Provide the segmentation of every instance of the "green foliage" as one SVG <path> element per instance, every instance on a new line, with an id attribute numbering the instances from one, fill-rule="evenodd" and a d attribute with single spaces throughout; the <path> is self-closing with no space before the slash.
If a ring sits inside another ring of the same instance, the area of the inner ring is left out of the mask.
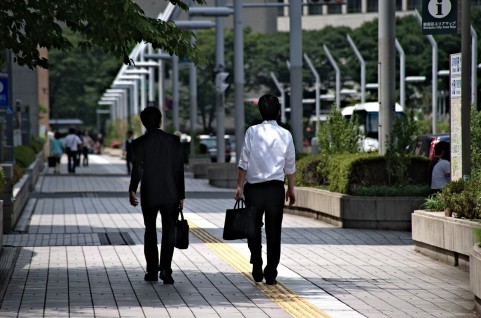
<path id="1" fill-rule="evenodd" d="M 409 112 L 407 116 L 394 117 L 395 119 L 390 139 L 388 140 L 386 154 L 385 152 L 387 175 L 388 173 L 388 180 L 390 185 L 406 185 L 410 183 L 408 168 L 409 170 L 410 159 L 405 150 L 408 146 L 412 144 L 416 137 L 419 131 L 415 120 L 414 119 L 414 112 Z"/>
<path id="2" fill-rule="evenodd" d="M 479 228 L 477 228 L 472 231 L 474 231 L 473 235 L 474 233 L 475 242 L 479 245 L 477 246 L 481 246 L 481 229 Z"/>
<path id="3" fill-rule="evenodd" d="M 434 211 L 443 211 L 445 208 L 443 201 L 442 202 L 441 192 L 437 192 L 433 194 L 428 196 L 425 202 L 421 207 L 421 209 L 424 209 Z"/>
<path id="4" fill-rule="evenodd" d="M 440 196 L 445 208 L 449 208 L 456 218 L 477 219 L 481 219 L 481 189 L 479 180 L 471 179 L 467 182 L 462 179 L 459 180 L 453 181 L 447 184 L 442 190 Z"/>
<path id="5" fill-rule="evenodd" d="M 105 141 L 105 146 L 110 146 L 113 140 L 114 141 L 118 141 L 122 143 L 125 140 L 127 131 L 128 130 L 127 123 L 121 119 L 117 119 L 116 121 L 107 126 Z"/>
<path id="6" fill-rule="evenodd" d="M 143 42 L 151 43 L 154 49 L 161 49 L 172 55 L 176 54 L 181 58 L 187 56 L 194 62 L 203 62 L 202 57 L 191 40 L 192 32 L 177 27 L 173 21 L 167 22 L 145 16 L 143 11 L 138 4 L 131 0 L 111 1 L 69 0 L 31 1 L 3 0 L 0 9 L 0 29 L 4 33 L 0 37 L 0 47 L 4 49 L 11 49 L 19 65 L 25 65 L 33 69 L 38 66 L 48 68 L 48 59 L 41 56 L 37 48 L 56 49 L 63 52 L 69 51 L 74 47 L 74 43 L 64 36 L 62 26 L 66 26 L 83 38 L 75 44 L 83 51 L 95 47 L 99 47 L 105 52 L 122 59 L 126 64 L 130 64 L 129 55 L 130 51 L 135 44 Z M 176 4 L 186 10 L 187 6 L 184 2 L 177 0 L 170 0 L 171 3 Z M 201 5 L 205 0 L 194 0 Z"/>
<path id="7" fill-rule="evenodd" d="M 343 153 L 355 153 L 359 152 L 359 140 L 360 140 L 358 120 L 354 117 L 350 120 L 344 119 L 340 111 L 333 108 L 329 116 L 329 120 L 320 123 L 320 127 L 318 136 L 319 140 L 320 153 L 338 154 Z"/>
<path id="8" fill-rule="evenodd" d="M 323 154 L 317 155 L 310 155 L 304 156 L 296 161 L 295 186 L 315 186 L 327 183 L 322 174 L 317 173 L 317 168 L 319 165 L 327 160 L 327 156 Z"/>
<path id="9" fill-rule="evenodd" d="M 19 166 L 23 168 L 27 168 L 35 161 L 36 157 L 36 155 L 32 147 L 23 145 L 19 146 L 14 147 L 14 155 L 15 161 Z"/>
<path id="10" fill-rule="evenodd" d="M 471 138 L 471 167 L 472 171 L 471 173 L 473 179 L 481 179 L 481 112 L 472 109 L 471 116 L 471 122 L 470 126 Z"/>
<path id="11" fill-rule="evenodd" d="M 0 167 L 0 193 L 3 193 L 4 184 L 5 185 L 7 180 L 6 179 L 5 173 L 2 167 Z"/>
<path id="12" fill-rule="evenodd" d="M 12 184 L 16 184 L 23 176 L 25 171 L 24 171 L 25 169 L 17 164 L 14 164 L 13 167 L 13 177 Z"/>
<path id="13" fill-rule="evenodd" d="M 44 144 L 44 141 L 40 139 L 37 139 L 33 137 L 31 139 L 31 144 L 30 144 L 35 153 L 39 153 L 43 148 Z"/>
<path id="14" fill-rule="evenodd" d="M 398 186 L 355 186 L 352 191 L 351 195 L 362 196 L 367 196 L 390 197 L 424 197 L 430 195 L 431 191 L 427 185 L 415 184 L 408 184 L 410 185 Z"/>

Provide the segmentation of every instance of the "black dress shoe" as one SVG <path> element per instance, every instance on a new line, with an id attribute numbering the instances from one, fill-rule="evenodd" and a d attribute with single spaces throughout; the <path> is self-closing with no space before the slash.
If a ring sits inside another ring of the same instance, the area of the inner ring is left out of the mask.
<path id="1" fill-rule="evenodd" d="M 257 266 L 253 265 L 252 276 L 255 282 L 262 282 L 264 275 L 262 270 L 262 266 Z"/>
<path id="2" fill-rule="evenodd" d="M 266 277 L 266 284 L 269 285 L 277 285 L 277 283 L 276 279 L 267 279 Z"/>
<path id="3" fill-rule="evenodd" d="M 144 277 L 144 280 L 147 281 L 158 281 L 158 278 L 156 273 L 146 273 Z"/>
<path id="4" fill-rule="evenodd" d="M 170 274 L 165 271 L 160 271 L 159 276 L 159 277 L 163 282 L 165 284 L 174 284 L 174 280 L 171 274 Z"/>

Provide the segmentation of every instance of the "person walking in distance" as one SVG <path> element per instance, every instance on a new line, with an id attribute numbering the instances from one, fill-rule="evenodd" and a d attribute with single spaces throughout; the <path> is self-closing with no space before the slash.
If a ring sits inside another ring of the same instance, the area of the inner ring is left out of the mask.
<path id="1" fill-rule="evenodd" d="M 79 148 L 82 143 L 81 139 L 76 135 L 76 132 L 74 128 L 70 128 L 69 130 L 69 134 L 65 137 L 64 142 L 68 159 L 68 172 L 71 173 L 75 173 L 76 162 L 78 154 Z"/>
<path id="2" fill-rule="evenodd" d="M 129 188 L 130 205 L 137 206 L 139 202 L 136 196 L 137 187 L 141 182 L 141 194 L 140 201 L 145 226 L 144 243 L 144 253 L 147 265 L 144 281 L 157 281 L 157 273 L 164 284 L 174 284 L 171 265 L 174 251 L 175 225 L 185 197 L 184 170 L 181 145 L 179 138 L 160 129 L 162 115 L 158 108 L 149 106 L 145 108 L 140 115 L 141 121 L 148 132 L 132 142 L 133 156 L 133 165 Z M 162 227 L 161 251 L 159 261 L 156 221 L 159 210 L 161 215 Z"/>
<path id="3" fill-rule="evenodd" d="M 93 144 L 93 140 L 90 136 L 88 131 L 86 130 L 82 138 L 83 143 L 82 148 L 83 158 L 82 165 L 85 167 L 89 165 L 89 154 L 92 150 Z"/>
<path id="4" fill-rule="evenodd" d="M 295 159 L 295 150 L 292 137 L 289 131 L 279 126 L 276 121 L 280 114 L 280 104 L 278 98 L 273 95 L 266 94 L 259 99 L 258 106 L 263 120 L 261 124 L 252 126 L 247 129 L 238 165 L 238 178 L 235 199 L 240 200 L 244 194 L 246 205 L 255 207 L 257 229 L 255 237 L 248 238 L 248 246 L 251 253 L 250 262 L 253 266 L 252 271 L 253 280 L 260 282 L 265 278 L 266 284 L 271 285 L 277 284 L 276 278 L 278 273 L 277 268 L 280 261 L 281 249 L 281 232 L 283 216 L 284 200 L 289 202 L 289 206 L 293 205 L 296 199 L 294 191 Z M 262 221 L 265 213 L 265 227 L 267 243 L 267 262 L 263 271 L 262 267 L 263 263 L 262 254 Z M 287 191 L 284 194 L 284 181 L 287 174 Z"/>
<path id="5" fill-rule="evenodd" d="M 50 151 L 51 153 L 55 158 L 54 174 L 59 174 L 60 172 L 60 160 L 65 148 L 64 143 L 61 139 L 60 137 L 60 133 L 59 132 L 55 132 L 54 137 L 55 138 L 51 140 L 50 145 Z"/>
<path id="6" fill-rule="evenodd" d="M 129 175 L 131 174 L 133 158 L 132 141 L 133 143 L 133 133 L 131 130 L 127 131 L 127 139 L 125 140 L 123 150 L 125 155 L 127 170 L 127 174 Z"/>

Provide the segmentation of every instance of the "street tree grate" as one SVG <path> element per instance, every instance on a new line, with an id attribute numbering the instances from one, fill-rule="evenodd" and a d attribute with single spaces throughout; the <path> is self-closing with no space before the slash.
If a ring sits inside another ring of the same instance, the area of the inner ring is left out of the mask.
<path id="1" fill-rule="evenodd" d="M 135 243 L 128 233 L 126 232 L 107 232 L 105 233 L 100 233 L 98 234 L 100 241 L 102 245 L 135 245 Z"/>

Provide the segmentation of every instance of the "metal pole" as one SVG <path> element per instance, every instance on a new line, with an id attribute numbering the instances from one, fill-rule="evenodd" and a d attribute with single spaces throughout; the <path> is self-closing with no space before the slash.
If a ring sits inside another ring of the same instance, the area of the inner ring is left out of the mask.
<path id="1" fill-rule="evenodd" d="M 319 124 L 320 110 L 320 77 L 318 73 L 314 67 L 311 60 L 310 59 L 307 54 L 304 54 L 304 58 L 315 77 L 315 94 L 316 98 L 315 103 L 316 123 L 316 137 L 318 133 L 320 128 Z"/>
<path id="2" fill-rule="evenodd" d="M 477 34 L 475 30 L 471 24 L 470 30 L 472 39 L 471 44 L 472 53 L 471 72 L 471 100 L 472 108 L 477 111 L 477 55 Z"/>
<path id="3" fill-rule="evenodd" d="M 396 38 L 395 43 L 396 49 L 398 50 L 400 57 L 400 103 L 402 110 L 403 113 L 405 109 L 405 53 L 402 47 L 397 39 Z"/>
<path id="4" fill-rule="evenodd" d="M 340 70 L 336 62 L 332 56 L 327 46 L 323 45 L 324 50 L 331 64 L 335 70 L 336 74 L 336 109 L 340 111 L 340 76 L 341 78 Z"/>
<path id="5" fill-rule="evenodd" d="M 379 117 L 379 150 L 380 154 L 385 154 L 388 143 L 391 137 L 392 123 L 394 115 L 395 101 L 395 12 L 395 1 L 379 1 L 379 8 L 378 40 L 379 64 L 379 94 L 380 98 Z"/>
<path id="6" fill-rule="evenodd" d="M 173 122 L 174 130 L 177 131 L 179 130 L 179 75 L 179 69 L 178 65 L 179 63 L 178 56 L 174 55 L 172 57 L 172 74 L 173 96 L 173 110 L 172 108 L 173 114 Z"/>
<path id="7" fill-rule="evenodd" d="M 234 74 L 235 96 L 235 120 L 236 158 L 236 162 L 238 162 L 241 152 L 243 144 L 244 136 L 245 115 L 244 110 L 244 48 L 243 29 L 242 0 L 234 0 Z"/>
<path id="8" fill-rule="evenodd" d="M 432 46 L 432 130 L 433 134 L 437 134 L 437 110 L 436 112 L 437 104 L 437 93 L 438 71 L 438 47 L 436 41 L 432 35 L 426 35 L 427 38 Z M 416 9 L 416 16 L 419 23 L 422 24 L 422 19 L 418 11 Z"/>
<path id="9" fill-rule="evenodd" d="M 285 91 L 282 84 L 280 83 L 272 71 L 270 74 L 281 95 L 280 100 L 281 98 L 280 104 L 281 102 L 281 121 L 282 123 L 286 123 L 285 108 Z"/>
<path id="10" fill-rule="evenodd" d="M 295 147 L 297 152 L 302 152 L 303 148 L 303 131 L 302 127 L 303 119 L 303 101 L 302 68 L 302 0 L 291 0 L 289 4 L 290 20 L 289 18 L 290 32 L 290 82 L 291 88 L 290 97 L 290 101 L 291 117 L 290 115 L 291 130 Z"/>
<path id="11" fill-rule="evenodd" d="M 347 39 L 349 43 L 361 65 L 360 77 L 361 83 L 361 103 L 364 104 L 365 102 L 366 80 L 366 73 L 365 75 L 366 64 L 362 56 L 351 37 L 347 34 Z"/>
<path id="12" fill-rule="evenodd" d="M 471 0 L 463 0 L 461 4 L 462 17 L 461 22 L 461 71 L 462 69 L 461 78 L 461 136 L 462 140 L 461 145 L 462 174 L 463 178 L 471 176 L 470 145 L 470 127 L 471 97 L 471 84 L 470 79 L 471 71 L 471 40 L 470 32 L 471 20 Z"/>
<path id="13" fill-rule="evenodd" d="M 165 102 L 165 93 L 164 86 L 165 88 L 164 69 L 164 62 L 161 60 L 159 60 L 158 75 L 158 106 L 161 112 L 163 120 L 161 122 L 161 128 L 164 129 L 165 125 L 165 108 L 164 110 Z"/>
<path id="14" fill-rule="evenodd" d="M 216 122 L 217 144 L 217 163 L 225 162 L 225 143 L 224 139 L 225 131 L 224 123 L 225 117 L 225 111 L 224 107 L 225 101 L 225 97 L 224 92 L 216 92 Z M 215 17 L 216 25 L 216 72 L 223 72 L 225 68 L 224 53 L 224 17 Z M 216 0 L 216 7 L 225 7 L 226 1 L 224 0 Z"/>

